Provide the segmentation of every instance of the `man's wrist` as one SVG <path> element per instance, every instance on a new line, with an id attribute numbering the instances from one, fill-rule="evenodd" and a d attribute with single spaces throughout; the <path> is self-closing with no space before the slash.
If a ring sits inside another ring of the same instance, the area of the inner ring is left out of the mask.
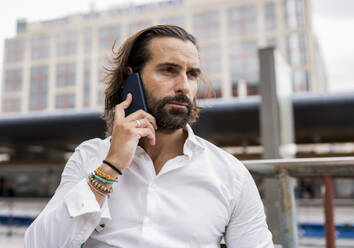
<path id="1" fill-rule="evenodd" d="M 119 164 L 121 163 L 115 162 L 114 162 L 115 160 L 107 156 L 102 162 L 101 166 L 99 167 L 103 170 L 102 171 L 114 177 L 120 176 L 123 169 L 119 167 Z"/>
<path id="2" fill-rule="evenodd" d="M 100 167 L 99 167 L 102 171 L 103 172 L 109 175 L 109 176 L 116 177 L 119 175 L 119 174 L 107 165 L 103 163 L 102 163 Z"/>

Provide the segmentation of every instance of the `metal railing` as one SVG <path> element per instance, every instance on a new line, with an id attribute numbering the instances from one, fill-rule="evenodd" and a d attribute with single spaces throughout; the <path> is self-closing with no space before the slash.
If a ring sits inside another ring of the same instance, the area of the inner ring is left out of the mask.
<path id="1" fill-rule="evenodd" d="M 268 177 L 277 177 L 279 180 L 279 203 L 280 225 L 283 248 L 298 248 L 298 239 L 296 217 L 294 183 L 292 183 L 293 177 L 321 177 L 324 185 L 325 191 L 323 195 L 323 201 L 325 213 L 325 225 L 326 247 L 331 248 L 336 247 L 335 237 L 336 238 L 334 219 L 334 208 L 333 204 L 334 194 L 333 183 L 332 179 L 335 177 L 354 177 L 354 157 L 337 157 L 333 158 L 317 158 L 295 159 L 258 160 L 254 160 L 242 161 L 252 173 Z"/>

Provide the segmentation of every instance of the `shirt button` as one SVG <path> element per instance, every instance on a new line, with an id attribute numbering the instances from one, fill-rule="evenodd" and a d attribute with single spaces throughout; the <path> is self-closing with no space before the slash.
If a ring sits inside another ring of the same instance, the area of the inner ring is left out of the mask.
<path id="1" fill-rule="evenodd" d="M 145 217 L 144 220 L 144 225 L 150 226 L 152 223 L 151 219 L 149 217 Z"/>
<path id="2" fill-rule="evenodd" d="M 150 186 L 151 191 L 152 190 L 156 190 L 157 187 L 155 183 L 151 183 Z"/>

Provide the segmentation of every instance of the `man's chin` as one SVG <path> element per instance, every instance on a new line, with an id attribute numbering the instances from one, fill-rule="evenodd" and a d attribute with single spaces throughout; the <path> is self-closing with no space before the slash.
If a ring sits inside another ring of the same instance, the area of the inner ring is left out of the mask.
<path id="1" fill-rule="evenodd" d="M 184 129 L 186 125 L 182 126 L 176 127 L 173 128 L 163 127 L 157 127 L 159 128 L 155 131 L 158 133 L 167 134 L 171 134 L 179 130 Z"/>
<path id="2" fill-rule="evenodd" d="M 174 117 L 171 116 L 167 121 L 162 123 L 158 123 L 158 127 L 157 132 L 164 133 L 172 133 L 186 126 L 188 122 L 188 119 L 186 119 L 183 117 L 178 117 L 174 116 Z"/>

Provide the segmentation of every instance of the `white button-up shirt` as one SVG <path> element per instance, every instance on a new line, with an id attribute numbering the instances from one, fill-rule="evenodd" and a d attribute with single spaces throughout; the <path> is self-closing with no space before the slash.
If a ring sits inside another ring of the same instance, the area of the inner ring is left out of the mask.
<path id="1" fill-rule="evenodd" d="M 142 148 L 138 146 L 133 161 L 114 186 L 114 191 L 100 207 L 87 183 L 87 176 L 101 164 L 109 149 L 110 139 L 95 139 L 87 141 L 78 146 L 63 171 L 61 183 L 52 199 L 25 233 L 25 248 L 81 247 L 82 243 L 85 248 L 98 247 L 102 248 L 117 247 L 185 248 L 190 247 L 217 248 L 224 236 L 227 248 L 258 248 L 273 247 L 271 234 L 267 227 L 263 206 L 255 184 L 250 174 L 240 161 L 226 152 L 203 139 L 194 135 L 191 127 L 187 126 L 188 136 L 183 149 L 183 154 L 168 161 L 156 176 L 152 160 Z"/>

